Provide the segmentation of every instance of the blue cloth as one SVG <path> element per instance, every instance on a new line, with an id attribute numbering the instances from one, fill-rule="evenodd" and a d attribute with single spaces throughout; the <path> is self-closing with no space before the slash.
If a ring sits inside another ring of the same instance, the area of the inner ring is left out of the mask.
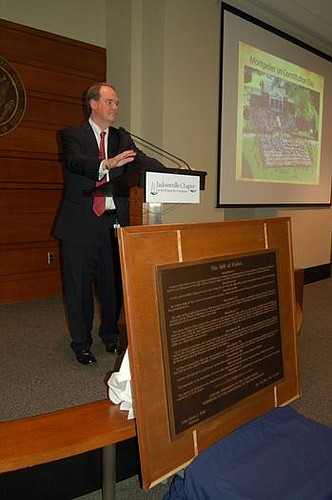
<path id="1" fill-rule="evenodd" d="M 175 476 L 168 493 L 164 496 L 163 500 L 332 500 L 332 429 L 331 429 L 301 415 L 292 408 L 286 407 L 276 409 L 244 425 L 225 438 L 199 454 L 186 470 L 183 478 Z"/>

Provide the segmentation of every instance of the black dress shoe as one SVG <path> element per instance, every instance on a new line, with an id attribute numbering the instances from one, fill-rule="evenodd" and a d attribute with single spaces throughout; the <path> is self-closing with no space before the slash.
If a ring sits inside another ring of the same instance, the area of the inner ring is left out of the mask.
<path id="1" fill-rule="evenodd" d="M 94 355 L 88 350 L 84 350 L 80 351 L 76 351 L 75 354 L 77 361 L 81 364 L 85 365 L 94 363 L 97 361 Z"/>
<path id="2" fill-rule="evenodd" d="M 105 348 L 107 352 L 112 353 L 119 355 L 122 353 L 122 349 L 120 344 L 116 341 L 112 342 L 109 342 L 105 344 Z"/>

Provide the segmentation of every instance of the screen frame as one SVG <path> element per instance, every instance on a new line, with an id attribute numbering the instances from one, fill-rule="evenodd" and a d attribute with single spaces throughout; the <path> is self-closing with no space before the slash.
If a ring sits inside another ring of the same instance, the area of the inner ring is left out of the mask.
<path id="1" fill-rule="evenodd" d="M 217 178 L 217 199 L 216 208 L 235 207 L 260 207 L 301 206 L 331 206 L 332 143 L 331 139 L 332 107 L 332 57 L 281 31 L 223 2 L 221 12 L 220 69 L 219 98 L 218 143 Z M 279 51 L 290 47 L 299 60 L 310 60 L 314 70 L 317 66 L 324 69 L 324 112 L 322 116 L 320 177 L 317 185 L 277 182 L 250 183 L 241 181 L 235 185 L 237 138 L 238 88 L 234 84 L 234 77 L 238 82 L 239 41 L 244 32 L 244 42 L 262 51 L 271 52 L 267 47 L 275 38 L 275 57 L 281 57 Z M 237 30 L 231 29 L 232 37 L 229 36 L 231 21 L 244 29 Z M 257 47 L 256 34 L 261 45 Z"/>

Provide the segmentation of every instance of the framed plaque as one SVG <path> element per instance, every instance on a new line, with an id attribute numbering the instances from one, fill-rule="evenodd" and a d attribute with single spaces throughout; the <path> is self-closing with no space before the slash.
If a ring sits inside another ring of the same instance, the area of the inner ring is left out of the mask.
<path id="1" fill-rule="evenodd" d="M 140 453 L 143 487 L 147 489 L 189 464 L 198 453 L 227 435 L 238 427 L 278 406 L 285 405 L 300 395 L 297 355 L 296 313 L 290 218 L 272 218 L 257 220 L 127 227 L 119 230 L 119 241 L 124 291 L 125 310 L 133 396 Z"/>

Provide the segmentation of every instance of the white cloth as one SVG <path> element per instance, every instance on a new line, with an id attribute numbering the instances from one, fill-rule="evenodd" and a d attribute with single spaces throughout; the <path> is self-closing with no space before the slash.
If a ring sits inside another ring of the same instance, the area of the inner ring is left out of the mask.
<path id="1" fill-rule="evenodd" d="M 108 387 L 108 391 L 109 399 L 115 404 L 120 404 L 120 409 L 123 410 L 128 411 L 128 419 L 133 419 L 135 415 L 133 405 L 131 389 L 131 375 L 129 362 L 128 349 L 127 349 L 123 358 L 119 371 L 112 373 L 107 383 Z"/>

